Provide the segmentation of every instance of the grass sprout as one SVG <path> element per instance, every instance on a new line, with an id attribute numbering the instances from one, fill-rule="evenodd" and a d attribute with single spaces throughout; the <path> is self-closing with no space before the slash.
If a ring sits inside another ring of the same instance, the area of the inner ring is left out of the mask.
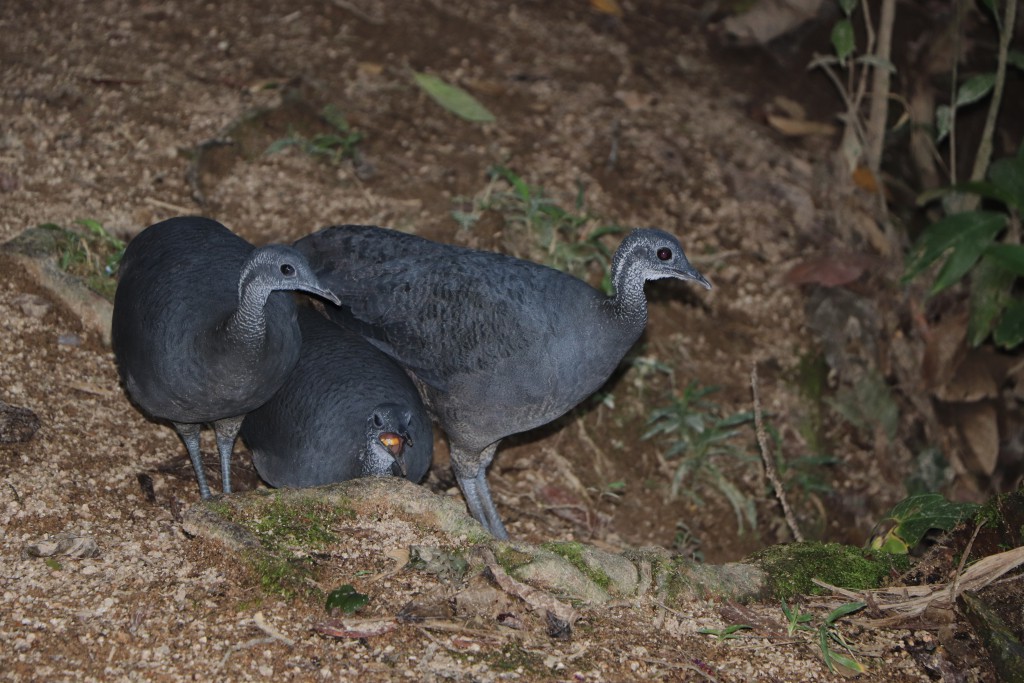
<path id="1" fill-rule="evenodd" d="M 698 493 L 699 483 L 710 484 L 726 498 L 735 512 L 739 531 L 743 533 L 745 526 L 756 527 L 756 512 L 754 501 L 743 493 L 728 477 L 720 464 L 727 459 L 754 462 L 757 457 L 741 448 L 736 443 L 741 434 L 739 426 L 752 422 L 753 414 L 747 411 L 723 417 L 720 408 L 706 397 L 717 391 L 717 387 L 700 387 L 696 381 L 689 383 L 681 393 L 673 392 L 670 404 L 652 411 L 648 420 L 648 429 L 642 439 L 660 438 L 667 447 L 663 455 L 665 459 L 678 461 L 671 483 L 670 497 L 675 499 L 682 491 L 700 505 L 703 501 Z"/>

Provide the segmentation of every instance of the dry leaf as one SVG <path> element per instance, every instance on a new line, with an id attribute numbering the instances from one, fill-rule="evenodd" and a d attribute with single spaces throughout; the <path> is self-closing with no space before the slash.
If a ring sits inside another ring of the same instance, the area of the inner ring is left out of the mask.
<path id="1" fill-rule="evenodd" d="M 969 312 L 965 309 L 955 314 L 946 316 L 929 329 L 922 362 L 922 380 L 924 385 L 936 393 L 951 380 L 966 351 L 966 338 Z"/>
<path id="2" fill-rule="evenodd" d="M 933 394 L 941 400 L 951 402 L 974 402 L 999 396 L 999 383 L 997 379 L 1001 369 L 992 355 L 979 350 L 971 350 L 956 367 L 951 380 L 934 388 Z"/>
<path id="3" fill-rule="evenodd" d="M 858 165 L 851 174 L 855 185 L 861 189 L 874 194 L 880 191 L 880 184 L 874 173 L 867 167 L 862 165 Z"/>
<path id="4" fill-rule="evenodd" d="M 991 476 L 996 467 L 999 453 L 999 435 L 997 413 L 994 404 L 986 402 L 959 404 L 955 406 L 955 422 L 964 444 L 965 456 L 964 463 L 972 473 Z"/>
<path id="5" fill-rule="evenodd" d="M 795 266 L 782 279 L 789 284 L 818 284 L 829 287 L 841 286 L 857 280 L 864 272 L 878 266 L 877 258 L 862 254 L 847 254 L 841 255 L 820 256 L 803 261 Z"/>
<path id="6" fill-rule="evenodd" d="M 397 628 L 397 622 L 392 619 L 339 619 L 324 622 L 315 626 L 313 630 L 323 635 L 338 638 L 364 638 L 381 635 Z"/>
<path id="7" fill-rule="evenodd" d="M 839 130 L 834 125 L 820 122 L 789 118 L 768 113 L 767 120 L 770 126 L 783 135 L 791 137 L 800 137 L 817 135 L 832 136 Z"/>
<path id="8" fill-rule="evenodd" d="M 806 110 L 801 104 L 785 96 L 778 95 L 773 98 L 771 103 L 773 108 L 777 108 L 786 117 L 791 119 L 806 120 Z"/>
<path id="9" fill-rule="evenodd" d="M 623 18 L 623 11 L 620 4 L 615 0 L 590 0 L 590 4 L 592 8 L 599 12 L 619 18 Z"/>

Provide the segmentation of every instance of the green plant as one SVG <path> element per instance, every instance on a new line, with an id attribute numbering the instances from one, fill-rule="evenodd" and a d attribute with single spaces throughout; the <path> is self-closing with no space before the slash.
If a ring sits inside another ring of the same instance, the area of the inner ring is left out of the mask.
<path id="1" fill-rule="evenodd" d="M 719 642 L 738 638 L 741 636 L 737 633 L 741 630 L 752 629 L 752 626 L 745 624 L 734 624 L 721 629 L 702 628 L 698 630 L 698 633 L 716 636 Z"/>
<path id="2" fill-rule="evenodd" d="M 125 243 L 108 232 L 99 221 L 91 219 L 79 219 L 74 222 L 84 228 L 85 232 L 65 229 L 53 224 L 44 224 L 39 227 L 58 230 L 61 236 L 57 239 L 58 253 L 58 265 L 64 271 L 82 278 L 89 288 L 108 299 L 112 300 L 116 289 L 116 273 L 125 249 Z"/>
<path id="3" fill-rule="evenodd" d="M 1021 244 L 1021 215 L 1024 210 L 1024 144 L 1015 156 L 998 160 L 989 167 L 986 181 L 965 183 L 925 197 L 925 201 L 953 191 L 973 193 L 1002 205 L 1002 210 L 970 210 L 949 215 L 926 228 L 913 248 L 903 281 L 907 283 L 939 260 L 944 260 L 928 293 L 933 296 L 970 275 L 970 316 L 968 328 L 968 342 L 977 347 L 990 336 L 997 345 L 1012 350 L 1024 342 L 1024 298 L 1014 291 L 1016 279 L 1024 274 L 1024 248 Z"/>
<path id="4" fill-rule="evenodd" d="M 273 154 L 290 147 L 296 147 L 306 154 L 326 161 L 332 164 L 337 164 L 344 160 L 357 158 L 358 153 L 357 146 L 364 138 L 363 133 L 352 130 L 342 113 L 334 105 L 327 105 L 322 111 L 321 116 L 331 129 L 329 133 L 319 134 L 309 138 L 291 130 L 286 137 L 274 141 L 266 150 L 266 154 Z"/>
<path id="5" fill-rule="evenodd" d="M 814 629 L 806 624 L 813 619 L 813 615 L 801 612 L 797 609 L 791 609 L 788 605 L 785 599 L 781 599 L 781 608 L 787 620 L 787 635 L 792 638 L 796 632 L 803 631 L 813 631 Z"/>
<path id="6" fill-rule="evenodd" d="M 853 673 L 865 673 L 866 669 L 863 664 L 856 660 L 853 650 L 842 634 L 836 623 L 840 619 L 865 607 L 867 603 L 861 602 L 853 602 L 844 604 L 830 612 L 818 629 L 818 642 L 824 660 L 831 673 L 836 673 L 836 665 Z M 846 654 L 838 652 L 833 648 L 837 645 L 844 650 Z"/>
<path id="7" fill-rule="evenodd" d="M 845 111 L 842 117 L 844 125 L 841 152 L 851 171 L 860 166 L 865 166 L 877 177 L 885 139 L 890 77 L 895 70 L 890 60 L 892 32 L 895 10 L 895 0 L 882 0 L 877 32 L 869 12 L 862 13 L 865 27 L 866 44 L 858 55 L 853 20 L 859 4 L 868 5 L 854 0 L 837 0 L 842 14 L 832 29 L 831 36 L 833 55 L 816 55 L 808 67 L 822 69 L 838 91 L 844 102 Z M 869 105 L 865 114 L 865 101 Z"/>
<path id="8" fill-rule="evenodd" d="M 496 165 L 490 170 L 491 182 L 481 195 L 473 199 L 469 208 L 453 210 L 452 215 L 464 231 L 470 229 L 487 210 L 499 213 L 507 225 L 526 229 L 536 249 L 536 253 L 525 254 L 553 267 L 585 279 L 592 267 L 598 267 L 603 274 L 601 286 L 607 293 L 611 290 L 610 275 L 611 252 L 601 241 L 602 236 L 626 232 L 623 227 L 613 224 L 599 225 L 595 217 L 585 212 L 583 186 L 578 187 L 573 210 L 566 210 L 559 206 L 539 188 L 531 185 L 510 169 Z M 466 203 L 466 199 L 459 199 L 460 206 Z"/>
<path id="9" fill-rule="evenodd" d="M 896 554 L 906 554 L 921 542 L 929 531 L 934 529 L 949 531 L 976 512 L 980 506 L 967 502 L 961 503 L 951 502 L 938 493 L 925 493 L 911 496 L 898 503 L 874 528 L 868 542 L 870 548 Z"/>
<path id="10" fill-rule="evenodd" d="M 674 498 L 682 491 L 700 503 L 697 482 L 702 481 L 711 484 L 725 496 L 735 511 L 739 530 L 743 533 L 745 521 L 752 528 L 756 526 L 756 511 L 753 500 L 743 494 L 735 484 L 730 481 L 718 462 L 723 457 L 753 462 L 757 458 L 734 444 L 740 432 L 736 427 L 752 421 L 753 415 L 748 411 L 722 417 L 720 408 L 705 397 L 717 391 L 717 387 L 701 387 L 693 380 L 681 393 L 673 392 L 670 404 L 653 411 L 648 420 L 649 428 L 641 438 L 648 439 L 660 436 L 669 445 L 664 454 L 666 460 L 679 459 L 671 484 L 670 496 Z"/>
<path id="11" fill-rule="evenodd" d="M 368 595 L 360 593 L 350 584 L 344 584 L 330 593 L 327 597 L 325 603 L 325 607 L 328 612 L 339 610 L 347 614 L 353 614 L 367 604 L 370 599 Z"/>

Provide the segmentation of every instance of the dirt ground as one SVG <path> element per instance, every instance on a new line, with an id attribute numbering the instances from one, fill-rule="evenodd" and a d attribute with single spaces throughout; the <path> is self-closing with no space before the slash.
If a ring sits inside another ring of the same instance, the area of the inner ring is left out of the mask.
<path id="1" fill-rule="evenodd" d="M 460 225 L 452 211 L 472 212 L 509 187 L 488 177 L 492 166 L 509 168 L 566 210 L 601 217 L 586 225 L 654 225 L 678 234 L 694 264 L 715 284 L 710 292 L 675 282 L 650 284 L 651 323 L 632 360 L 600 397 L 546 428 L 507 441 L 489 477 L 512 537 L 533 542 L 579 539 L 612 550 L 658 545 L 723 563 L 790 537 L 761 471 L 751 430 L 742 437 L 748 458 L 720 458 L 720 471 L 755 513 L 754 529 L 709 479 L 673 498 L 666 442 L 643 438 L 650 415 L 691 382 L 720 388 L 710 398 L 728 415 L 750 409 L 750 370 L 759 364 L 763 405 L 793 457 L 819 455 L 799 425 L 816 419 L 802 383 L 817 343 L 806 318 L 807 291 L 782 279 L 795 263 L 840 242 L 829 137 L 785 141 L 763 123 L 764 96 L 802 92 L 808 76 L 787 77 L 771 53 L 735 53 L 760 65 L 722 62 L 700 3 L 631 2 L 620 19 L 582 2 L 423 2 L 97 2 L 0 4 L 0 242 L 34 225 L 95 219 L 121 238 L 172 215 L 199 213 L 214 217 L 254 243 L 293 240 L 324 225 L 346 222 L 385 225 L 441 240 L 539 258 L 534 234 L 493 208 Z M 592 609 L 570 642 L 468 625 L 448 634 L 411 626 L 363 639 L 329 639 L 310 630 L 322 607 L 263 594 L 237 560 L 181 531 L 181 512 L 198 498 L 190 466 L 175 432 L 140 416 L 121 392 L 112 355 L 97 336 L 23 273 L 7 272 L 0 286 L 0 400 L 34 411 L 42 426 L 29 442 L 0 446 L 0 677 L 9 680 L 629 680 L 817 680 L 831 677 L 810 640 L 750 636 L 722 642 L 696 631 L 730 623 L 715 602 L 696 602 L 685 613 L 628 601 Z M 820 426 L 835 464 L 810 472 L 823 484 L 797 500 L 798 517 L 814 537 L 862 544 L 880 514 L 904 497 L 913 458 L 882 460 L 840 426 Z M 375 597 L 370 615 L 394 614 L 415 597 L 451 593 L 444 581 L 393 568 L 390 551 L 426 540 L 415 526 L 384 519 L 345 551 L 339 576 Z M 928 680 L 936 675 L 917 653 L 936 649 L 929 632 L 871 632 L 850 628 L 875 680 Z M 264 151 L 277 139 L 331 132 L 319 112 L 332 104 L 361 136 L 353 158 L 327 162 L 292 146 L 271 155 Z M 433 73 L 472 92 L 497 118 L 491 125 L 460 120 L 416 88 L 412 71 Z M 26 546 L 65 531 L 95 539 L 98 556 L 47 561 L 25 554 Z M 441 433 L 428 488 L 458 499 Z M 240 490 L 262 486 L 238 443 L 234 477 Z M 992 674 L 975 654 L 958 653 L 963 680 L 987 680 Z M 778 605 L 763 608 L 766 619 L 782 624 Z"/>

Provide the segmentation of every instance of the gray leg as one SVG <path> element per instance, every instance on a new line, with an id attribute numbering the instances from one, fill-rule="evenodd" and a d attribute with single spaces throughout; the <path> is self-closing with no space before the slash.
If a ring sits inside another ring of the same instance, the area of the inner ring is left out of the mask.
<path id="1" fill-rule="evenodd" d="M 471 515 L 476 519 L 498 540 L 507 540 L 509 537 L 494 502 L 486 477 L 487 468 L 493 459 L 497 446 L 497 442 L 485 449 L 478 457 L 466 456 L 465 452 L 453 447 L 451 456 L 453 469 L 467 503 Z"/>
<path id="2" fill-rule="evenodd" d="M 193 465 L 198 482 L 201 498 L 206 499 L 210 498 L 211 494 L 205 477 L 200 449 L 200 424 L 182 423 L 172 423 L 185 445 Z"/>
<path id="3" fill-rule="evenodd" d="M 224 493 L 231 493 L 230 468 L 230 463 L 234 445 L 244 417 L 244 415 L 219 420 L 213 423 L 220 460 L 222 476 L 222 489 Z"/>

